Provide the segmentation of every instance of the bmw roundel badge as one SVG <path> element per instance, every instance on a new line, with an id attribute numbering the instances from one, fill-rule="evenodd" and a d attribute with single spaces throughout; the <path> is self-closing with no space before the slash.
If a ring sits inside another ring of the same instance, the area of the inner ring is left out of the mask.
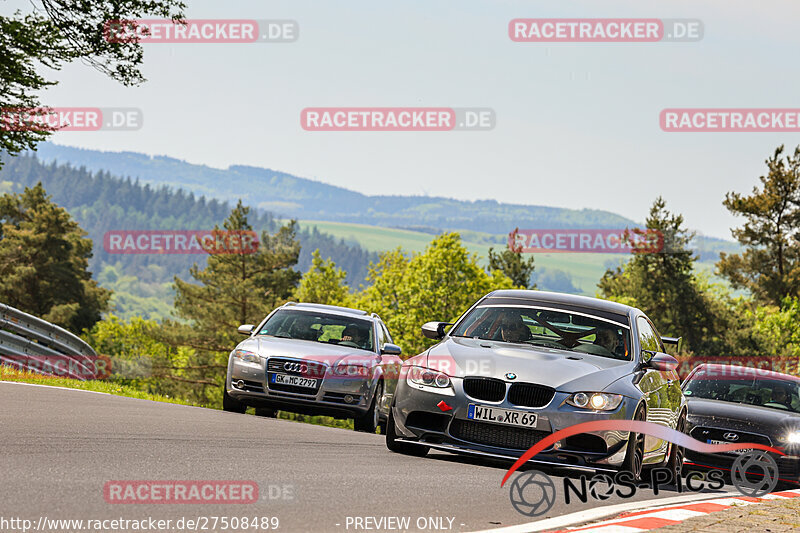
<path id="1" fill-rule="evenodd" d="M 510 380 L 513 380 L 517 378 L 517 376 L 515 373 L 511 372 L 505 374 L 505 377 Z"/>

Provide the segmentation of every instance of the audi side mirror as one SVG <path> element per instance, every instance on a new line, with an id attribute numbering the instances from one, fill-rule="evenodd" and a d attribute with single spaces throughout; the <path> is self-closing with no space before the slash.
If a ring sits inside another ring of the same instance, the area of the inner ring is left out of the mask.
<path id="1" fill-rule="evenodd" d="M 446 326 L 452 325 L 452 323 L 442 322 L 427 322 L 421 327 L 423 335 L 428 338 L 433 339 L 439 339 L 443 338 L 445 334 L 444 330 Z"/>
<path id="2" fill-rule="evenodd" d="M 381 350 L 381 354 L 390 355 L 395 355 L 399 356 L 402 352 L 401 348 L 397 345 L 390 343 L 385 343 Z"/>
<path id="3" fill-rule="evenodd" d="M 251 335 L 253 330 L 255 326 L 251 324 L 243 324 L 245 325 L 240 325 L 237 329 L 238 333 L 249 336 L 250 335 Z"/>

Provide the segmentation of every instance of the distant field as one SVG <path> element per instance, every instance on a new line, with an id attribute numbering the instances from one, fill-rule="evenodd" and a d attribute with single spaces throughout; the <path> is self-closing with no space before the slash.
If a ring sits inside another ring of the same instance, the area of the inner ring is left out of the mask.
<path id="1" fill-rule="evenodd" d="M 348 223 L 343 223 L 324 221 L 302 220 L 298 222 L 301 228 L 312 228 L 316 226 L 319 231 L 328 233 L 335 237 L 355 242 L 369 251 L 381 252 L 400 247 L 407 251 L 422 252 L 434 236 L 425 232 Z M 573 285 L 588 295 L 594 295 L 596 291 L 596 284 L 605 271 L 607 267 L 617 264 L 627 256 L 615 254 L 558 253 L 554 254 L 536 254 L 535 259 L 537 268 L 566 271 L 571 277 Z M 481 264 L 486 264 L 489 245 L 474 241 L 479 240 L 484 243 L 497 240 L 496 250 L 504 248 L 505 236 L 474 232 L 462 232 L 462 237 L 465 247 L 480 258 Z"/>
<path id="2" fill-rule="evenodd" d="M 300 220 L 299 224 L 301 228 L 312 228 L 316 226 L 319 230 L 346 241 L 356 242 L 368 251 L 381 252 L 400 247 L 407 251 L 422 252 L 435 235 L 426 232 L 358 224 L 308 220 Z M 587 295 L 594 296 L 597 290 L 597 283 L 607 269 L 618 265 L 629 256 L 620 254 L 562 253 L 535 254 L 536 269 L 561 270 L 570 276 L 573 285 Z M 464 244 L 467 249 L 478 256 L 481 264 L 486 264 L 490 242 L 497 242 L 495 249 L 502 249 L 505 245 L 505 236 L 478 232 L 466 231 L 461 233 Z M 698 270 L 713 274 L 713 261 L 697 262 Z M 719 281 L 712 275 L 712 281 Z"/>

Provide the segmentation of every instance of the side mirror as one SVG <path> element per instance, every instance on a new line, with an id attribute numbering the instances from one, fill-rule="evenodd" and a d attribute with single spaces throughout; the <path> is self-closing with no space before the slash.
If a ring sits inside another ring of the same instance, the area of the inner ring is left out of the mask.
<path id="1" fill-rule="evenodd" d="M 423 335 L 428 338 L 433 339 L 439 339 L 443 338 L 445 333 L 443 329 L 447 326 L 452 324 L 451 323 L 443 322 L 427 322 L 421 327 Z"/>
<path id="2" fill-rule="evenodd" d="M 397 345 L 390 343 L 385 343 L 381 350 L 381 354 L 391 355 L 395 355 L 399 356 L 402 352 L 401 348 Z"/>
<path id="3" fill-rule="evenodd" d="M 672 356 L 668 354 L 660 352 L 648 352 L 647 353 L 652 355 L 644 362 L 647 366 L 660 371 L 671 371 L 676 369 L 678 365 L 678 360 Z"/>
<path id="4" fill-rule="evenodd" d="M 242 334 L 243 335 L 251 335 L 253 330 L 255 326 L 251 324 L 247 324 L 243 325 L 240 325 L 237 329 L 238 333 Z"/>

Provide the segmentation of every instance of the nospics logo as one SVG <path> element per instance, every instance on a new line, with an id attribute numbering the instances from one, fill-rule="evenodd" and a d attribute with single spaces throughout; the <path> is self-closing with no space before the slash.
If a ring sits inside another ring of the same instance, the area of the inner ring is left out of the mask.
<path id="1" fill-rule="evenodd" d="M 574 435 L 602 431 L 622 431 L 652 436 L 681 447 L 708 454 L 743 450 L 732 466 L 731 477 L 735 487 L 745 496 L 759 497 L 773 490 L 778 483 L 778 469 L 776 461 L 767 452 L 785 455 L 781 450 L 766 445 L 753 443 L 736 443 L 714 444 L 704 443 L 674 429 L 651 422 L 627 420 L 602 420 L 578 424 L 555 432 L 528 449 L 510 468 L 501 482 L 501 488 L 521 466 L 555 443 Z M 672 470 L 667 468 L 655 468 L 650 471 L 650 483 L 637 481 L 631 472 L 623 470 L 612 475 L 598 474 L 590 478 L 582 475 L 577 485 L 572 479 L 563 478 L 565 504 L 569 504 L 575 498 L 584 503 L 590 498 L 604 501 L 612 496 L 632 498 L 640 488 L 652 489 L 657 495 L 660 487 L 675 483 L 678 492 L 722 489 L 724 485 L 723 471 L 713 469 L 706 473 L 690 472 L 683 478 L 679 474 L 676 479 Z M 530 516 L 539 516 L 547 512 L 555 503 L 555 484 L 547 475 L 537 471 L 529 471 L 518 475 L 510 485 L 509 494 L 512 506 L 521 513 Z"/>

